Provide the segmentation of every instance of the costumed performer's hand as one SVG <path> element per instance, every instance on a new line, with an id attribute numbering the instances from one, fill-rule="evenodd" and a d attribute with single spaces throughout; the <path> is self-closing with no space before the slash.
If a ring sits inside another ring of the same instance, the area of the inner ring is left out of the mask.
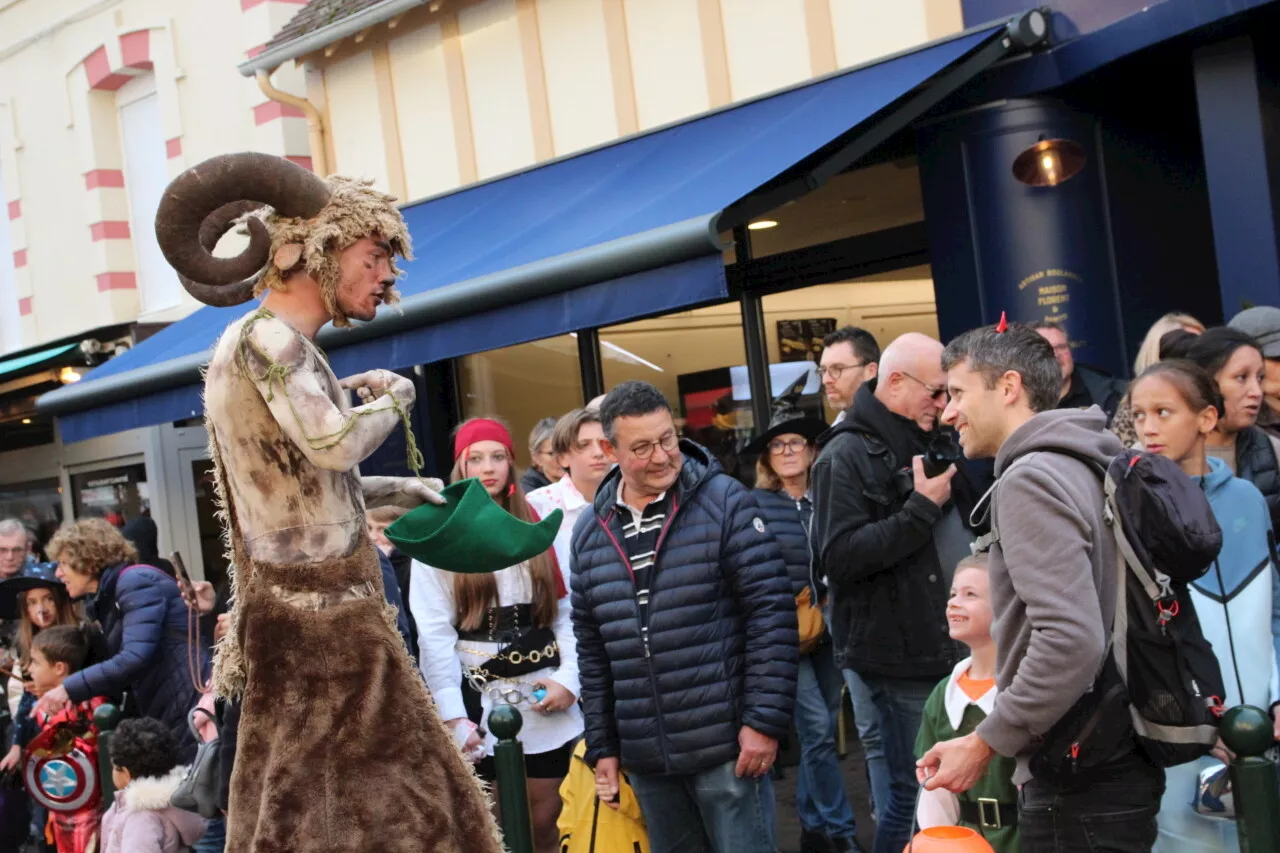
<path id="1" fill-rule="evenodd" d="M 0 762 L 0 773 L 6 773 L 17 769 L 21 760 L 22 748 L 17 745 L 13 745 L 8 752 Z"/>
<path id="2" fill-rule="evenodd" d="M 394 502 L 398 505 L 410 509 L 415 508 L 421 504 L 427 503 L 441 505 L 446 502 L 441 493 L 444 488 L 443 482 L 436 478 L 422 478 L 409 477 L 401 479 L 397 490 L 402 499 Z"/>
<path id="3" fill-rule="evenodd" d="M 477 763 L 485 757 L 485 745 L 484 738 L 477 726 L 467 718 L 461 717 L 446 721 L 454 736 L 455 742 L 466 758 L 474 763 Z"/>
<path id="4" fill-rule="evenodd" d="M 760 777 L 770 770 L 775 760 L 778 747 L 778 741 L 745 725 L 740 728 L 738 739 L 741 747 L 734 774 L 739 778 L 746 777 Z"/>
<path id="5" fill-rule="evenodd" d="M 355 390 L 362 403 L 370 403 L 389 393 L 403 404 L 412 403 L 415 397 L 415 389 L 412 381 L 389 370 L 378 369 L 355 375 L 340 380 L 340 386 L 345 389 Z"/>
<path id="6" fill-rule="evenodd" d="M 223 613 L 217 617 L 213 634 L 213 641 L 216 645 L 229 632 L 231 623 L 231 617 L 230 613 Z"/>
<path id="7" fill-rule="evenodd" d="M 535 685 L 541 687 L 547 692 L 542 700 L 531 704 L 533 710 L 546 714 L 563 711 L 571 707 L 576 700 L 574 694 L 562 685 L 550 678 L 539 682 Z"/>
<path id="8" fill-rule="evenodd" d="M 69 696 L 64 686 L 60 685 L 45 693 L 38 701 L 37 708 L 47 715 L 52 715 L 58 713 L 71 704 Z"/>
<path id="9" fill-rule="evenodd" d="M 606 757 L 598 760 L 595 769 L 595 776 L 596 796 L 609 807 L 616 810 L 620 807 L 617 801 L 619 794 L 619 757 Z"/>
<path id="10" fill-rule="evenodd" d="M 981 779 L 995 753 L 993 749 L 976 732 L 968 735 L 937 743 L 917 762 L 916 769 L 917 780 L 929 791 L 942 788 L 957 794 L 967 791 Z"/>

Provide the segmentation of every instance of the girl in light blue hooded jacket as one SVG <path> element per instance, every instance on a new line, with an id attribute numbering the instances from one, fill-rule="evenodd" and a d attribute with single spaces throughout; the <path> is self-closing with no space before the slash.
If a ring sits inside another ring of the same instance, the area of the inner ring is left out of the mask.
<path id="1" fill-rule="evenodd" d="M 1270 709 L 1275 721 L 1276 703 L 1280 696 L 1280 673 L 1277 669 L 1276 627 L 1280 622 L 1280 578 L 1271 559 L 1271 521 L 1265 500 L 1255 485 L 1234 476 L 1223 461 L 1205 455 L 1206 438 L 1217 426 L 1221 404 L 1217 386 L 1206 372 L 1190 362 L 1174 360 L 1155 364 L 1134 381 L 1131 392 L 1136 431 L 1145 450 L 1169 457 L 1200 482 L 1224 535 L 1221 553 L 1208 573 L 1191 584 L 1191 596 L 1204 634 L 1218 658 L 1226 690 L 1223 699 L 1226 708 L 1243 703 Z M 1192 807 L 1200 771 L 1228 757 L 1221 742 L 1212 756 L 1167 769 L 1165 793 L 1158 818 L 1159 836 L 1155 850 L 1182 853 L 1214 853 L 1240 850 L 1234 821 L 1201 816 Z M 1280 722 L 1275 722 L 1276 734 L 1280 737 Z"/>

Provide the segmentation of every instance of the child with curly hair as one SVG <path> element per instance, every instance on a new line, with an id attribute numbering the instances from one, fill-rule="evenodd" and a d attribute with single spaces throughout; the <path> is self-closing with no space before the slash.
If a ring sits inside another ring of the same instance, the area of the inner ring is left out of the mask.
<path id="1" fill-rule="evenodd" d="M 170 806 L 170 798 L 182 780 L 186 769 L 177 763 L 178 746 L 168 727 L 158 720 L 144 717 L 124 720 L 118 725 L 111 742 L 111 757 L 114 783 L 117 789 L 115 801 L 102 820 L 102 853 L 180 853 L 187 850 L 203 836 L 207 823 L 196 814 Z"/>

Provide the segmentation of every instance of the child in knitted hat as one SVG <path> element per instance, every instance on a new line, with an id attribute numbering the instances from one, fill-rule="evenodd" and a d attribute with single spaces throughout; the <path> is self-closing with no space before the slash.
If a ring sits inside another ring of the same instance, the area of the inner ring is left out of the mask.
<path id="1" fill-rule="evenodd" d="M 185 768 L 178 765 L 176 741 L 166 725 L 151 717 L 122 720 L 111 741 L 113 781 L 117 789 L 115 801 L 102 820 L 102 853 L 179 853 L 188 849 L 202 837 L 206 829 L 206 822 L 196 814 L 171 807 L 170 798 L 185 775 Z"/>

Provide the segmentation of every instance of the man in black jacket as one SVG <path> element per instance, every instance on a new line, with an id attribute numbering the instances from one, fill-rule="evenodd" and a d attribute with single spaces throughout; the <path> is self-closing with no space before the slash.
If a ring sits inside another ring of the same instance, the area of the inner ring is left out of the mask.
<path id="1" fill-rule="evenodd" d="M 932 478 L 925 474 L 922 457 L 947 401 L 941 343 L 917 333 L 897 338 L 881 356 L 878 378 L 860 387 L 847 417 L 825 436 L 824 447 L 811 475 L 815 506 L 812 534 L 815 554 L 831 585 L 832 633 L 837 663 L 860 674 L 879 713 L 883 749 L 890 779 L 888 802 L 878 805 L 879 817 L 874 853 L 899 853 L 910 838 L 916 790 L 914 744 L 926 699 L 938 680 L 950 673 L 957 659 L 944 616 L 952 571 L 972 540 L 950 498 L 954 466 Z"/>
<path id="2" fill-rule="evenodd" d="M 1063 382 L 1057 409 L 1086 409 L 1097 404 L 1104 412 L 1109 422 L 1114 416 L 1127 390 L 1127 383 L 1094 369 L 1075 363 L 1067 333 L 1062 325 L 1052 322 L 1045 322 L 1035 327 L 1036 331 L 1051 344 L 1063 376 Z"/>
<path id="3" fill-rule="evenodd" d="M 606 452 L 618 465 L 600 485 L 591 510 L 579 517 L 572 539 L 572 601 L 589 764 L 594 764 L 598 796 L 611 806 L 624 768 L 645 811 L 653 853 L 711 850 L 717 853 L 776 853 L 770 776 L 779 738 L 788 731 L 796 692 L 797 622 L 786 566 L 750 490 L 725 474 L 705 449 L 679 438 L 668 403 L 656 388 L 643 382 L 624 382 L 607 395 L 600 410 Z"/>

